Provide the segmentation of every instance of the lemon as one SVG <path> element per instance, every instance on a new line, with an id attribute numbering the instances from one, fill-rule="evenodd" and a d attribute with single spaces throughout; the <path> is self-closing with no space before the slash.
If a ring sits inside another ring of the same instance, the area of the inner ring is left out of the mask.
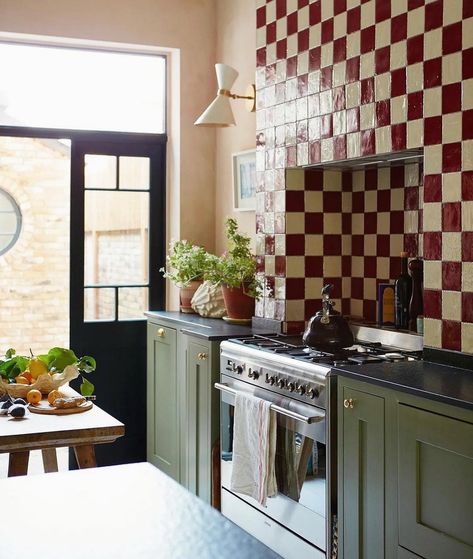
<path id="1" fill-rule="evenodd" d="M 34 379 L 38 378 L 40 375 L 48 372 L 48 368 L 46 364 L 44 362 L 37 358 L 33 358 L 29 361 L 28 368 L 31 374 Z"/>

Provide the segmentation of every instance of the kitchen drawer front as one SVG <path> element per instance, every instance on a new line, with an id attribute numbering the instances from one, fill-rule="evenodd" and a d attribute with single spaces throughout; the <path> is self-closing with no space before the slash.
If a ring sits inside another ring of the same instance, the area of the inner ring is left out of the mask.
<path id="1" fill-rule="evenodd" d="M 430 559 L 444 559 L 449 556 L 458 559 L 472 559 L 473 552 L 473 424 L 406 405 L 400 404 L 398 408 L 398 460 L 399 544 L 423 557 Z"/>

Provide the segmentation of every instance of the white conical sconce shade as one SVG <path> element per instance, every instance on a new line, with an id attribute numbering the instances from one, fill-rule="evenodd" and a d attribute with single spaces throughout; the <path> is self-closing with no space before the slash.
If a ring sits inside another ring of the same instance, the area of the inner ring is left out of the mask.
<path id="1" fill-rule="evenodd" d="M 233 68 L 225 64 L 219 63 L 215 65 L 219 90 L 215 99 L 195 122 L 195 126 L 219 127 L 234 126 L 235 122 L 229 96 L 223 93 L 224 91 L 230 93 L 230 90 L 238 76 L 238 72 Z"/>

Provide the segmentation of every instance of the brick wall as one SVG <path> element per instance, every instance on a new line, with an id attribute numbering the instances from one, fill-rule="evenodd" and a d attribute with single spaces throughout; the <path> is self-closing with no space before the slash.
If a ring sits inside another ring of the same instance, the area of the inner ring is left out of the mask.
<path id="1" fill-rule="evenodd" d="M 283 320 L 285 328 L 304 316 L 308 292 L 305 283 L 297 306 L 285 299 L 288 286 L 302 284 L 312 263 L 298 255 L 296 260 L 288 253 L 287 236 L 292 234 L 292 217 L 285 215 L 286 191 L 291 189 L 285 170 L 298 166 L 323 163 L 414 148 L 424 148 L 423 224 L 423 254 L 425 262 L 425 344 L 473 353 L 473 3 L 469 0 L 257 0 L 257 209 L 256 222 L 259 271 L 263 271 L 274 293 L 257 304 L 257 315 Z M 305 245 L 307 257 L 315 249 Z M 305 231 L 298 232 L 309 246 Z"/>

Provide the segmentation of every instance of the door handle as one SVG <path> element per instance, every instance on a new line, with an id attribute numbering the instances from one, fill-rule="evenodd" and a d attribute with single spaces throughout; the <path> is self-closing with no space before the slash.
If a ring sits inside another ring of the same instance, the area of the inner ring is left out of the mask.
<path id="1" fill-rule="evenodd" d="M 208 356 L 207 353 L 203 352 L 199 352 L 197 356 L 198 359 L 201 360 L 206 360 Z"/>
<path id="2" fill-rule="evenodd" d="M 159 328 L 157 331 L 157 336 L 161 338 L 164 338 L 165 336 L 165 329 L 163 328 Z"/>
<path id="3" fill-rule="evenodd" d="M 344 399 L 343 404 L 346 409 L 353 409 L 354 407 L 354 400 L 351 398 L 347 399 Z"/>

